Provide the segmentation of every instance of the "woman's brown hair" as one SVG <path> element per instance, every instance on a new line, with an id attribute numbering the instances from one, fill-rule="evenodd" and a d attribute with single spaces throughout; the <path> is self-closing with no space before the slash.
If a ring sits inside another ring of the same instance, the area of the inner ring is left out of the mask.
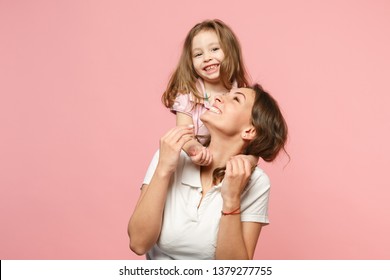
<path id="1" fill-rule="evenodd" d="M 258 84 L 256 84 L 251 88 L 256 92 L 254 104 L 252 110 L 252 124 L 255 128 L 256 132 L 255 138 L 251 140 L 244 150 L 244 154 L 260 157 L 266 162 L 270 162 L 274 160 L 282 149 L 284 150 L 288 134 L 288 127 L 276 100 Z"/>

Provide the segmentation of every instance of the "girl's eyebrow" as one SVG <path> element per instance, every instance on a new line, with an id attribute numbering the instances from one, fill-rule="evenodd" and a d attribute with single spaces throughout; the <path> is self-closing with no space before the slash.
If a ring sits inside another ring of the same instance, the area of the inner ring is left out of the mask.
<path id="1" fill-rule="evenodd" d="M 218 42 L 212 42 L 208 44 L 208 47 L 216 45 L 220 46 L 220 43 Z M 193 48 L 192 51 L 198 50 L 202 50 L 202 48 L 200 47 L 195 47 L 197 48 Z"/>

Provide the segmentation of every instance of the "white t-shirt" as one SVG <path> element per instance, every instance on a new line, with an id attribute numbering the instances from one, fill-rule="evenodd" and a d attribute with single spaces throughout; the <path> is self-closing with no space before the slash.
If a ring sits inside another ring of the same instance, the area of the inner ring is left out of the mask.
<path id="1" fill-rule="evenodd" d="M 191 259 L 215 259 L 215 255 L 217 236 L 221 216 L 222 202 L 222 197 L 220 193 L 221 183 L 213 187 L 207 192 L 198 208 L 201 197 L 202 185 L 201 187 L 200 166 L 193 164 L 188 156 L 185 152 L 181 151 L 177 171 L 173 174 L 166 201 L 164 210 L 162 227 L 159 239 L 153 247 L 147 254 L 147 259 L 162 260 L 176 259 L 180 260 Z M 256 222 L 268 224 L 268 205 L 270 186 L 269 178 L 260 168 L 256 167 L 242 195 L 241 204 L 241 221 L 246 222 Z M 158 162 L 159 152 L 157 151 L 150 164 L 143 182 L 145 184 L 149 184 L 154 173 Z"/>

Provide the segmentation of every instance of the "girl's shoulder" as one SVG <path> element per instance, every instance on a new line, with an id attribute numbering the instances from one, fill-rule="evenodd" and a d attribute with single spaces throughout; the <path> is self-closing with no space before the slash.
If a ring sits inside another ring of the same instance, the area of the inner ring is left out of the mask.
<path id="1" fill-rule="evenodd" d="M 205 89 L 203 81 L 199 78 L 198 78 L 195 85 L 198 92 L 197 93 L 193 92 L 178 92 L 175 101 L 180 103 L 189 104 L 189 103 L 196 104 L 196 103 L 203 104 L 203 100 L 206 96 Z"/>

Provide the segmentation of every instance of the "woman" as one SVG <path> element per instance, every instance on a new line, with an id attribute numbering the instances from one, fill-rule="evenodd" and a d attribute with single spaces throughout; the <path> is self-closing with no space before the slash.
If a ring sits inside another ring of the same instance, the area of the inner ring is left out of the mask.
<path id="1" fill-rule="evenodd" d="M 128 229 L 131 250 L 140 255 L 146 254 L 148 259 L 252 259 L 262 226 L 268 224 L 268 200 L 270 184 L 267 175 L 258 167 L 253 168 L 247 158 L 242 154 L 258 156 L 267 161 L 273 161 L 281 149 L 283 149 L 287 138 L 287 127 L 276 101 L 257 84 L 251 88 L 235 88 L 228 94 L 216 96 L 213 106 L 200 117 L 210 132 L 210 142 L 208 147 L 212 155 L 212 163 L 208 166 L 195 166 L 186 154 L 181 150 L 182 146 L 192 138 L 192 127 L 179 126 L 169 131 L 160 139 L 160 148 L 150 165 L 143 184 L 141 194 L 129 223 Z"/>

